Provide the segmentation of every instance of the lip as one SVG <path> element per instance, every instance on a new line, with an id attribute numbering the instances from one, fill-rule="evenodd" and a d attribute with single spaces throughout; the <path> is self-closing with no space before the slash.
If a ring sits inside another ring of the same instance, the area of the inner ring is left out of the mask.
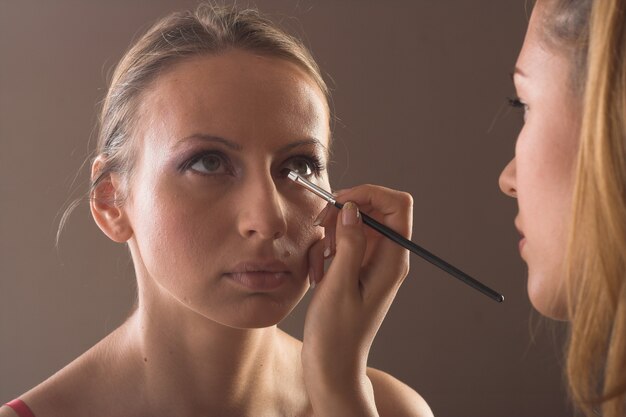
<path id="1" fill-rule="evenodd" d="M 237 283 L 249 289 L 256 291 L 268 291 L 273 290 L 279 287 L 289 280 L 292 274 L 288 267 L 282 262 L 275 260 L 256 260 L 252 261 L 245 261 L 236 265 L 228 272 L 223 275 Z"/>
<path id="2" fill-rule="evenodd" d="M 526 239 L 524 234 L 521 228 L 518 223 L 517 219 L 516 218 L 515 225 L 515 226 L 521 238 L 518 244 L 518 246 L 520 253 L 521 253 L 523 249 L 526 244 Z"/>

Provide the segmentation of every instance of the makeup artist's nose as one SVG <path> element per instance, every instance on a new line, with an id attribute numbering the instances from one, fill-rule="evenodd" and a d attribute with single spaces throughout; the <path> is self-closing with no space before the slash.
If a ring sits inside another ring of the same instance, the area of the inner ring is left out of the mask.
<path id="1" fill-rule="evenodd" d="M 499 185 L 502 192 L 510 197 L 517 198 L 516 183 L 516 160 L 514 157 L 507 165 L 503 170 L 499 178 Z"/>
<path id="2" fill-rule="evenodd" d="M 248 238 L 257 237 L 263 240 L 274 240 L 280 238 L 285 234 L 287 226 L 286 218 L 281 197 L 272 178 L 268 176 L 267 178 L 257 178 L 251 181 L 246 185 L 239 210 L 238 217 L 238 223 L 239 233 L 244 237 Z"/>

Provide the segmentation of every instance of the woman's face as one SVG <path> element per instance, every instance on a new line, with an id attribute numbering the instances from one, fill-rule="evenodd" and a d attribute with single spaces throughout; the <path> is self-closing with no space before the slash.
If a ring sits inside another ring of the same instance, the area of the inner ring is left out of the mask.
<path id="1" fill-rule="evenodd" d="M 191 310 L 219 323 L 238 328 L 264 327 L 276 324 L 290 312 L 308 289 L 308 248 L 323 236 L 322 229 L 311 224 L 326 203 L 293 183 L 281 171 L 286 168 L 297 171 L 325 188 L 329 187 L 326 169 L 329 143 L 329 116 L 324 96 L 313 80 L 299 67 L 285 60 L 264 57 L 241 51 L 231 51 L 217 56 L 195 57 L 178 64 L 159 76 L 142 99 L 136 136 L 138 151 L 125 209 L 133 230 L 130 245 L 139 279 L 148 282 L 141 286 L 154 288 L 150 296 L 164 303 Z"/>
<path id="2" fill-rule="evenodd" d="M 581 116 L 581 101 L 574 93 L 570 82 L 571 66 L 566 52 L 557 52 L 546 45 L 541 31 L 542 7 L 540 2 L 532 14 L 525 40 L 516 65 L 514 84 L 520 101 L 516 104 L 524 107 L 524 125 L 517 139 L 514 158 L 503 171 L 500 177 L 500 186 L 503 192 L 517 199 L 519 212 L 514 222 L 521 235 L 519 250 L 528 267 L 528 291 L 530 299 L 536 309 L 544 315 L 558 319 L 566 318 L 565 295 L 563 288 L 563 262 L 566 249 L 567 233 L 573 189 L 575 162 L 578 146 Z"/>

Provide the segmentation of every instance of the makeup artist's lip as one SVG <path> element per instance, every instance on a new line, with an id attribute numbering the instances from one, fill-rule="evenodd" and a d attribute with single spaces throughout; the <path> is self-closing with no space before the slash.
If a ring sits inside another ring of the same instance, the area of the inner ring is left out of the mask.
<path id="1" fill-rule="evenodd" d="M 526 245 L 526 238 L 524 237 L 522 237 L 519 242 L 518 246 L 520 253 L 521 254 L 525 245 Z"/>
<path id="2" fill-rule="evenodd" d="M 246 261 L 238 264 L 230 271 L 224 274 L 228 278 L 241 285 L 249 289 L 257 291 L 269 291 L 278 288 L 291 278 L 291 273 L 288 267 L 282 262 L 275 260 L 262 260 L 260 261 Z"/>
<path id="3" fill-rule="evenodd" d="M 526 244 L 526 239 L 524 233 L 523 233 L 521 228 L 518 223 L 518 221 L 516 218 L 515 225 L 515 226 L 521 238 L 518 244 L 518 246 L 520 254 L 522 254 L 522 251 L 524 247 Z"/>

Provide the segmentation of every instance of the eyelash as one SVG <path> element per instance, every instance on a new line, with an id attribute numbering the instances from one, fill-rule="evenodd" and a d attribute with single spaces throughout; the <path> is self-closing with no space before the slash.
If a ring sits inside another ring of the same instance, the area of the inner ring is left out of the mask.
<path id="1" fill-rule="evenodd" d="M 312 171 L 315 176 L 320 176 L 321 172 L 325 170 L 325 167 L 321 159 L 316 155 L 311 154 L 307 155 L 301 154 L 303 155 L 295 155 L 291 157 L 286 161 L 289 161 L 295 159 L 301 159 L 305 161 L 309 164 Z"/>
<path id="2" fill-rule="evenodd" d="M 511 107 L 516 108 L 526 109 L 527 105 L 521 101 L 519 97 L 507 97 L 507 99 L 508 103 Z"/>
<path id="3" fill-rule="evenodd" d="M 232 172 L 232 168 L 228 161 L 226 155 L 218 151 L 210 150 L 208 151 L 203 151 L 193 155 L 193 156 L 185 161 L 180 167 L 180 171 L 183 172 L 190 170 L 193 165 L 207 156 L 217 156 L 226 167 Z"/>
<path id="4" fill-rule="evenodd" d="M 184 162 L 180 167 L 180 171 L 183 172 L 190 170 L 193 165 L 207 156 L 217 156 L 231 173 L 234 171 L 226 155 L 218 151 L 209 150 L 207 151 L 203 151 L 193 156 Z M 311 154 L 300 154 L 298 155 L 294 155 L 288 158 L 286 162 L 296 159 L 304 160 L 309 166 L 314 175 L 318 176 L 326 169 L 324 163 L 317 155 Z M 197 173 L 201 175 L 210 175 L 208 174 Z"/>

